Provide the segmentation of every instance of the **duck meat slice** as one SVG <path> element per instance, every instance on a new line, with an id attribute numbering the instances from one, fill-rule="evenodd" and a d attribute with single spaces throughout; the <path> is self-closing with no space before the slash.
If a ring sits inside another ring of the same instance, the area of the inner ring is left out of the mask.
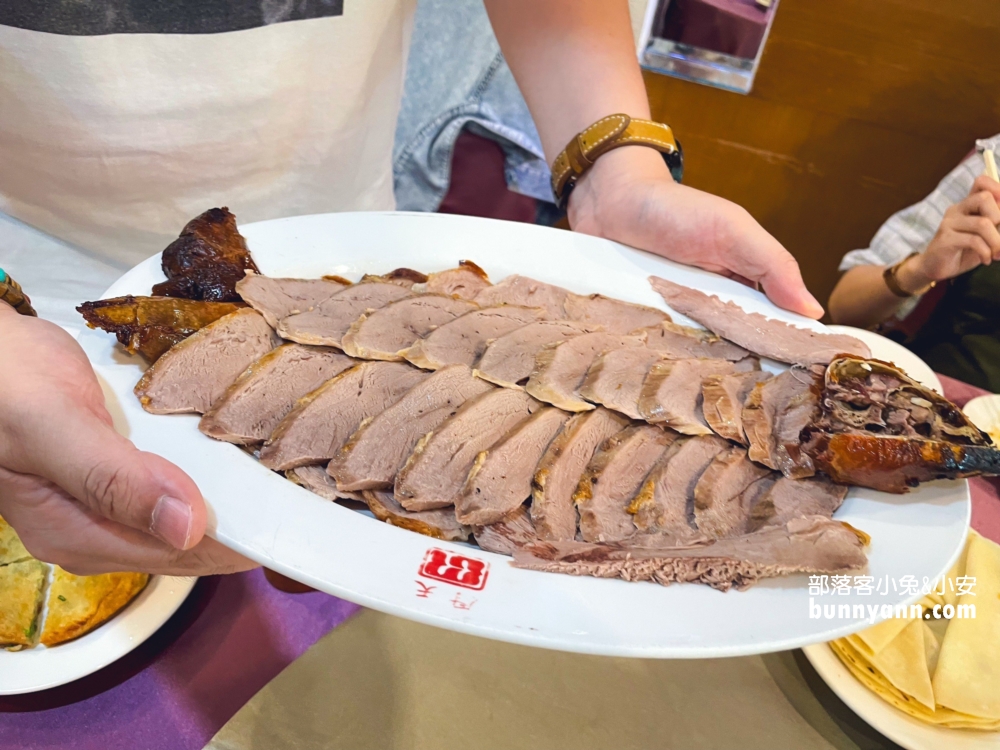
<path id="1" fill-rule="evenodd" d="M 509 556 L 513 554 L 514 550 L 528 544 L 539 541 L 531 521 L 529 513 L 526 507 L 520 506 L 499 521 L 485 526 L 477 526 L 473 528 L 474 539 L 481 548 L 487 551 Z"/>
<path id="2" fill-rule="evenodd" d="M 675 438 L 676 434 L 651 425 L 633 425 L 607 439 L 589 463 L 578 484 L 573 500 L 579 510 L 581 535 L 584 540 L 595 542 L 621 540 L 635 533 L 636 528 L 627 508 L 652 468 L 663 455 Z"/>
<path id="3" fill-rule="evenodd" d="M 479 293 L 492 285 L 485 271 L 472 261 L 466 260 L 461 260 L 457 268 L 429 274 L 426 282 L 420 285 L 415 285 L 413 290 L 419 293 L 429 293 L 442 294 L 473 301 Z"/>
<path id="4" fill-rule="evenodd" d="M 645 377 L 652 365 L 664 358 L 663 353 L 642 346 L 612 349 L 600 355 L 589 368 L 583 384 L 579 390 L 580 395 L 588 401 L 605 406 L 636 420 L 645 419 L 638 409 L 638 403 Z"/>
<path id="5" fill-rule="evenodd" d="M 256 361 L 280 344 L 280 340 L 261 315 L 250 308 L 242 308 L 213 322 L 171 348 L 146 370 L 134 390 L 143 408 L 150 413 L 161 414 L 192 412 L 203 413 L 211 409 L 241 373 Z"/>
<path id="6" fill-rule="evenodd" d="M 473 300 L 482 307 L 493 307 L 503 305 L 513 305 L 525 307 L 537 307 L 545 310 L 545 318 L 554 320 L 566 318 L 564 304 L 571 292 L 563 288 L 518 275 L 510 275 L 495 285 L 485 288 Z"/>
<path id="7" fill-rule="evenodd" d="M 361 493 L 364 500 L 375 517 L 379 520 L 392 525 L 438 539 L 452 541 L 467 541 L 471 532 L 470 528 L 459 523 L 452 508 L 414 512 L 408 511 L 398 503 L 390 491 L 367 490 Z"/>
<path id="8" fill-rule="evenodd" d="M 684 434 L 695 435 L 713 434 L 704 417 L 702 403 L 703 399 L 702 386 L 704 379 L 713 375 L 731 374 L 743 365 L 720 359 L 682 359 L 678 360 L 659 360 L 650 367 L 643 381 L 637 405 L 639 413 L 649 422 L 666 425 Z"/>
<path id="9" fill-rule="evenodd" d="M 607 297 L 600 294 L 583 295 L 569 294 L 564 303 L 565 318 L 600 327 L 611 333 L 625 334 L 670 320 L 670 316 L 662 310 Z"/>
<path id="10" fill-rule="evenodd" d="M 781 477 L 758 499 L 751 509 L 749 531 L 755 531 L 765 526 L 782 525 L 795 518 L 810 516 L 821 516 L 832 517 L 833 513 L 840 507 L 849 489 L 846 485 L 837 484 L 822 476 L 800 479 L 792 479 Z"/>
<path id="11" fill-rule="evenodd" d="M 409 510 L 427 510 L 455 504 L 479 452 L 487 450 L 542 406 L 539 402 L 521 391 L 491 388 L 488 392 L 469 400 L 452 416 L 420 439 L 395 479 L 395 498 Z"/>
<path id="12" fill-rule="evenodd" d="M 540 409 L 516 427 L 488 450 L 480 453 L 475 460 L 462 491 L 455 501 L 457 516 L 461 522 L 479 526 L 497 523 L 523 504 L 531 496 L 532 480 L 538 463 L 551 442 L 571 417 L 566 412 L 550 407 Z"/>
<path id="13" fill-rule="evenodd" d="M 712 358 L 724 359 L 735 361 L 743 359 L 750 354 L 747 350 L 706 330 L 684 326 L 671 322 L 664 322 L 648 329 L 647 347 L 661 352 L 664 357 L 669 359 Z"/>
<path id="14" fill-rule="evenodd" d="M 795 367 L 755 386 L 746 401 L 742 414 L 742 421 L 749 447 L 748 453 L 751 460 L 780 471 L 788 477 L 799 478 L 813 475 L 816 469 L 810 455 L 802 450 L 803 434 L 806 428 L 816 423 L 820 414 L 819 403 L 823 383 L 820 377 L 805 368 Z"/>
<path id="15" fill-rule="evenodd" d="M 538 464 L 532 482 L 532 495 L 531 516 L 538 534 L 542 539 L 563 540 L 575 539 L 577 533 L 577 511 L 572 499 L 581 477 L 596 450 L 604 441 L 625 428 L 629 421 L 624 417 L 602 408 L 574 415 L 549 445 Z"/>
<path id="16" fill-rule="evenodd" d="M 699 479 L 694 492 L 694 514 L 696 527 L 709 538 L 718 539 L 747 533 L 751 511 L 761 496 L 771 488 L 778 475 L 750 460 L 743 447 L 732 447 L 717 455 Z"/>
<path id="17" fill-rule="evenodd" d="M 279 321 L 277 331 L 283 338 L 305 344 L 341 347 L 342 338 L 356 320 L 368 310 L 380 308 L 392 302 L 408 297 L 413 294 L 407 287 L 394 283 L 382 281 L 365 281 L 345 288 L 318 304 L 310 310 L 290 315 Z"/>
<path id="18" fill-rule="evenodd" d="M 511 388 L 521 388 L 525 385 L 533 370 L 537 354 L 548 345 L 555 344 L 585 333 L 594 332 L 598 328 L 577 322 L 557 320 L 543 321 L 531 323 L 500 336 L 488 344 L 475 369 L 476 376 L 500 386 Z"/>
<path id="19" fill-rule="evenodd" d="M 460 364 L 472 367 L 482 356 L 490 341 L 541 319 L 545 314 L 542 309 L 513 306 L 500 306 L 474 310 L 441 325 L 400 353 L 403 358 L 421 368 L 435 370 L 450 364 Z"/>
<path id="20" fill-rule="evenodd" d="M 862 357 L 871 357 L 871 352 L 863 342 L 849 335 L 823 333 L 795 326 L 754 313 L 748 313 L 732 302 L 726 302 L 697 290 L 676 284 L 656 276 L 650 276 L 650 283 L 672 309 L 689 317 L 715 333 L 756 354 L 783 362 L 806 365 L 817 364 L 826 365 L 840 354 L 852 354 Z"/>
<path id="21" fill-rule="evenodd" d="M 360 502 L 365 502 L 360 494 L 351 492 L 344 492 L 338 489 L 334 480 L 326 471 L 326 467 L 322 465 L 311 465 L 294 468 L 285 473 L 286 478 L 295 483 L 328 500 L 334 501 L 349 500 Z"/>
<path id="22" fill-rule="evenodd" d="M 651 472 L 626 509 L 634 518 L 634 524 L 642 532 L 666 531 L 683 536 L 692 533 L 696 528 L 694 517 L 695 489 L 700 478 L 716 457 L 728 449 L 729 445 L 726 441 L 715 436 L 700 436 L 689 438 L 681 438 L 674 442 Z"/>
<path id="23" fill-rule="evenodd" d="M 334 276 L 327 276 L 317 279 L 283 278 L 270 277 L 248 272 L 236 285 L 236 290 L 244 301 L 260 312 L 272 327 L 276 328 L 281 320 L 291 315 L 308 311 L 352 284 L 348 280 Z"/>
<path id="24" fill-rule="evenodd" d="M 298 399 L 313 391 L 334 376 L 355 365 L 356 361 L 334 349 L 293 344 L 285 344 L 271 351 L 250 366 L 200 420 L 199 429 L 210 437 L 238 444 L 249 444 L 262 442 L 269 437 L 282 419 L 295 405 Z"/>
<path id="25" fill-rule="evenodd" d="M 340 490 L 391 489 L 398 472 L 412 453 L 419 440 L 458 412 L 465 401 L 495 389 L 491 385 L 473 376 L 470 369 L 462 365 L 453 365 L 437 371 L 417 384 L 395 403 L 379 413 L 365 420 L 328 465 L 328 472 L 336 479 Z"/>
<path id="26" fill-rule="evenodd" d="M 241 308 L 237 303 L 193 300 L 159 296 L 155 297 L 128 296 L 83 303 L 76 308 L 90 328 L 99 328 L 115 335 L 121 345 L 131 354 L 138 354 L 152 364 L 169 349 L 195 332 Z"/>
<path id="27" fill-rule="evenodd" d="M 418 296 L 404 298 L 363 314 L 352 324 L 341 340 L 341 346 L 346 353 L 356 358 L 398 361 L 403 359 L 402 353 L 421 337 L 477 308 L 474 302 L 441 295 L 422 294 Z"/>
<path id="28" fill-rule="evenodd" d="M 743 428 L 742 413 L 747 398 L 756 385 L 772 377 L 771 373 L 759 370 L 709 376 L 702 382 L 702 413 L 708 425 L 716 434 L 743 445 L 747 445 L 747 438 Z"/>
<path id="29" fill-rule="evenodd" d="M 540 400 L 568 411 L 576 412 L 595 409 L 594 405 L 584 400 L 578 392 L 584 381 L 589 368 L 602 353 L 615 348 L 642 347 L 645 342 L 645 334 L 617 334 L 600 331 L 576 336 L 545 348 L 536 356 L 534 368 L 525 387 L 528 393 Z"/>
<path id="30" fill-rule="evenodd" d="M 823 517 L 796 518 L 783 526 L 768 528 L 752 534 L 674 548 L 630 546 L 629 542 L 614 544 L 593 544 L 571 541 L 545 541 L 529 544 L 514 550 L 514 565 L 525 569 L 637 581 L 654 581 L 663 585 L 681 582 L 702 583 L 723 591 L 733 588 L 744 589 L 761 579 L 794 573 L 840 573 L 863 569 L 867 561 L 861 536 L 848 525 Z"/>
<path id="31" fill-rule="evenodd" d="M 397 402 L 412 388 L 427 378 L 428 374 L 403 363 L 375 361 L 359 364 L 339 374 L 299 400 L 273 431 L 260 453 L 260 461 L 270 469 L 282 471 L 305 465 L 326 463 L 336 455 L 362 422 L 378 415 Z"/>

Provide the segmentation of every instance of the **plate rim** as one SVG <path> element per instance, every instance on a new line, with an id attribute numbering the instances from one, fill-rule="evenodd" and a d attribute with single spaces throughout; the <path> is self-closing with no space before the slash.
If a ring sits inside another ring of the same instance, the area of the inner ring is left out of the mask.
<path id="1" fill-rule="evenodd" d="M 725 647 L 713 646 L 692 647 L 639 645 L 631 646 L 560 640 L 558 635 L 548 638 L 537 633 L 515 632 L 500 626 L 474 621 L 465 621 L 405 605 L 397 598 L 386 598 L 354 588 L 347 584 L 333 584 L 293 565 L 278 561 L 265 550 L 254 547 L 230 536 L 212 524 L 209 532 L 221 542 L 279 572 L 340 597 L 386 613 L 443 628 L 525 645 L 575 652 L 645 658 L 706 658 L 736 656 L 769 652 L 799 647 L 821 640 L 838 637 L 862 629 L 867 623 L 849 623 L 819 636 L 798 637 L 769 642 L 765 647 L 749 643 Z M 299 221 L 351 220 L 358 217 L 388 219 L 407 217 L 438 221 L 477 223 L 499 221 L 472 217 L 406 212 L 357 212 L 334 214 L 320 214 L 276 219 L 240 226 L 252 246 L 254 227 L 293 223 Z M 607 240 L 576 234 L 591 242 L 598 242 L 643 257 L 654 258 L 656 263 L 682 268 L 688 273 L 711 278 L 716 285 L 721 285 L 730 298 L 748 302 L 750 309 L 761 304 L 764 296 L 735 282 L 704 271 L 675 263 Z M 822 324 L 773 307 L 771 316 L 808 327 L 823 328 Z M 126 276 L 159 259 L 157 254 L 134 267 L 110 287 L 107 294 L 119 293 L 118 285 L 123 283 Z M 964 488 L 965 517 L 964 526 L 966 533 L 971 512 L 967 482 Z M 509 558 L 477 549 L 476 554 L 485 556 L 492 562 L 508 562 Z M 459 552 L 462 547 L 437 540 L 423 540 Z M 554 232 L 564 235 L 564 230 L 528 225 L 531 231 Z M 388 526 L 382 532 L 412 535 L 408 532 Z M 952 561 L 962 551 L 959 543 L 952 556 Z M 626 256 L 646 271 L 635 257 Z M 588 579 L 596 587 L 600 579 Z M 537 271 L 524 271 L 543 278 Z M 510 228 L 512 222 L 499 222 Z M 299 492 L 308 493 L 304 488 L 297 488 Z"/>

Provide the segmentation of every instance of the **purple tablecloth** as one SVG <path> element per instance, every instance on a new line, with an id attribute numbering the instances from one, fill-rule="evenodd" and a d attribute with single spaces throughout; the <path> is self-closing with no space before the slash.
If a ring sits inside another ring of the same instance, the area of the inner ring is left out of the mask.
<path id="1" fill-rule="evenodd" d="M 0 747 L 4 750 L 38 750 L 45 748 L 89 750 L 199 750 L 247 700 L 326 633 L 358 610 L 356 606 L 321 593 L 285 594 L 270 586 L 260 570 L 249 573 L 201 579 L 184 605 L 156 635 L 119 662 L 74 683 L 40 693 L 0 698 Z"/>
<path id="2" fill-rule="evenodd" d="M 37 750 L 53 747 L 68 750 L 200 750 L 233 714 L 262 687 L 326 633 L 358 610 L 356 606 L 321 593 L 285 594 L 267 584 L 261 571 L 237 575 L 202 579 L 178 613 L 155 636 L 119 662 L 75 683 L 41 693 L 0 699 L 0 750 Z M 973 479 L 971 483 L 973 502 L 973 526 L 984 535 L 1000 543 L 1000 480 Z M 946 395 L 960 405 L 985 391 L 942 376 Z"/>

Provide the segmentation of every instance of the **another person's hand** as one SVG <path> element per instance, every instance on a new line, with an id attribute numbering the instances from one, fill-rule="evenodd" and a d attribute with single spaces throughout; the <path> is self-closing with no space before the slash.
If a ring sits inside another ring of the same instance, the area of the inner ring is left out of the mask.
<path id="1" fill-rule="evenodd" d="M 603 155 L 581 179 L 570 196 L 568 211 L 570 225 L 574 230 L 611 239 L 664 256 L 669 259 L 760 285 L 771 300 L 782 307 L 815 319 L 823 314 L 822 307 L 805 287 L 797 262 L 785 248 L 755 221 L 745 209 L 725 199 L 675 183 L 660 155 L 646 147 L 624 147 Z"/>
<path id="2" fill-rule="evenodd" d="M 897 273 L 899 281 L 907 290 L 924 288 L 931 283 L 950 279 L 963 274 L 980 265 L 988 265 L 1000 258 L 1000 184 L 984 175 L 976 179 L 968 196 L 946 210 L 937 232 L 923 253 L 904 264 Z"/>
<path id="3" fill-rule="evenodd" d="M 156 455 L 140 451 L 114 430 L 99 383 L 83 351 L 67 333 L 48 321 L 21 316 L 0 302 L 0 350 L 4 364 L 0 368 L 0 515 L 16 529 L 27 549 L 38 559 L 60 565 L 71 573 L 85 575 L 117 571 L 133 571 L 157 574 L 196 575 L 241 571 L 256 565 L 204 535 L 206 523 L 205 502 L 193 481 L 177 467 Z"/>

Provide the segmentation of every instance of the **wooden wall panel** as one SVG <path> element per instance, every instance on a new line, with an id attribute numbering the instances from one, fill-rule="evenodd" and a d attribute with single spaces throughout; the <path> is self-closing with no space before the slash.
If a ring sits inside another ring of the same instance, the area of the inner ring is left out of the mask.
<path id="1" fill-rule="evenodd" d="M 1000 2 L 988 0 L 781 0 L 752 94 L 745 96 L 655 74 L 645 76 L 655 118 L 670 123 L 686 148 L 686 183 L 742 204 L 799 259 L 808 287 L 824 303 L 838 278 L 837 267 L 844 252 L 866 246 L 877 228 L 891 213 L 922 198 L 973 147 L 974 139 L 1000 132 Z"/>

